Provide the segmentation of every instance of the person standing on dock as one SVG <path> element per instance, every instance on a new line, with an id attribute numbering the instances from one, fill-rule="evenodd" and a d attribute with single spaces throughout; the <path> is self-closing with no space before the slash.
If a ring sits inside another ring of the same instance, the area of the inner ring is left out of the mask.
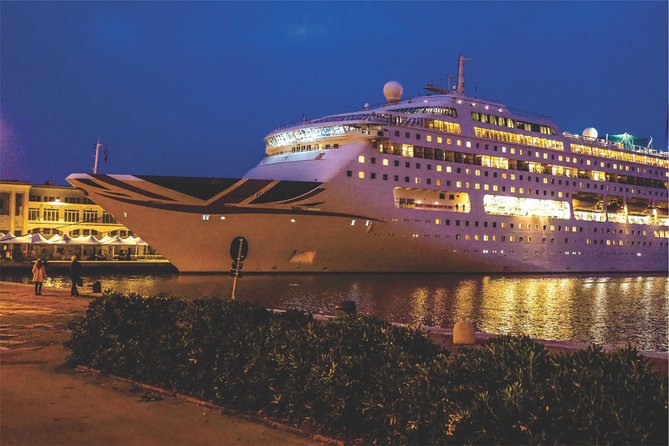
<path id="1" fill-rule="evenodd" d="M 43 283 L 47 275 L 45 266 L 45 262 L 40 258 L 35 263 L 32 269 L 33 276 L 32 279 L 35 285 L 35 295 L 42 295 L 42 289 Z"/>
<path id="2" fill-rule="evenodd" d="M 79 296 L 79 291 L 78 293 L 77 285 L 82 286 L 82 277 L 81 279 L 82 271 L 82 266 L 78 261 L 76 255 L 73 255 L 71 258 L 72 261 L 70 267 L 69 275 L 72 283 L 71 288 L 71 296 Z"/>

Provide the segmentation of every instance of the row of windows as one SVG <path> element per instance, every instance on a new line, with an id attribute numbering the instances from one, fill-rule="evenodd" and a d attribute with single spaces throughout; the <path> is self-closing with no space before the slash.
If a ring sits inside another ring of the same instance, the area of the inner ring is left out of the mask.
<path id="1" fill-rule="evenodd" d="M 29 201 L 36 202 L 45 202 L 49 203 L 58 202 L 62 201 L 66 203 L 77 204 L 94 204 L 93 201 L 86 197 L 65 197 L 61 199 L 61 197 L 51 196 L 29 195 Z"/>
<path id="2" fill-rule="evenodd" d="M 416 113 L 428 114 L 448 116 L 453 118 L 457 118 L 457 110 L 451 107 L 435 106 L 427 106 L 423 107 L 419 107 L 401 108 L 389 110 L 386 110 L 390 112 L 409 113 L 409 114 Z"/>
<path id="3" fill-rule="evenodd" d="M 458 188 L 471 189 L 498 192 L 498 191 L 522 194 L 541 196 L 548 196 L 561 198 L 570 196 L 569 192 L 564 193 L 561 191 L 537 189 L 512 186 L 500 186 L 495 184 L 491 185 L 486 183 L 482 183 L 456 180 L 458 181 L 445 180 L 445 186 L 449 187 L 453 185 Z M 398 182 L 403 181 L 404 183 L 423 184 L 423 177 L 412 177 L 408 176 L 392 175 L 392 181 Z M 367 177 L 373 180 L 377 179 L 377 173 L 373 172 L 367 173 L 359 170 L 357 175 L 359 179 L 364 179 Z M 390 174 L 382 174 L 381 177 L 385 182 L 390 179 Z M 433 183 L 431 178 L 426 178 L 424 184 L 431 185 Z M 354 173 L 350 170 L 346 170 L 346 177 L 352 177 Z M 434 183 L 437 186 L 441 186 L 443 183 L 441 179 L 437 179 Z M 581 216 L 583 220 L 598 220 Z M 510 179 L 515 180 L 515 175 L 512 174 Z M 584 186 L 582 182 L 578 182 L 580 187 Z M 523 180 L 523 175 L 520 175 L 518 179 Z M 578 186 L 574 180 L 573 186 Z M 528 176 L 528 181 L 531 181 L 531 177 Z M 538 182 L 539 178 L 535 178 Z M 629 192 L 629 187 L 626 191 Z M 634 193 L 634 188 L 631 192 Z M 497 173 L 495 172 L 495 178 Z M 545 180 L 543 183 L 546 184 Z"/>
<path id="4" fill-rule="evenodd" d="M 599 171 L 569 167 L 561 165 L 547 164 L 531 161 L 526 161 L 501 157 L 471 154 L 455 151 L 403 144 L 401 146 L 373 141 L 373 146 L 382 153 L 386 154 L 409 157 L 464 164 L 478 165 L 488 167 L 537 173 L 547 175 L 586 179 L 597 181 L 606 181 L 616 183 L 664 189 L 668 186 L 666 181 L 643 177 L 606 173 Z M 527 151 L 528 155 L 532 157 L 532 151 Z M 571 158 L 566 157 L 568 163 Z M 360 157 L 358 162 L 363 162 Z M 397 167 L 399 162 L 395 161 Z M 522 155 L 522 148 L 519 153 Z M 572 159 L 576 162 L 576 158 Z"/>
<path id="5" fill-rule="evenodd" d="M 471 113 L 472 120 L 483 123 L 488 123 L 502 127 L 513 128 L 530 132 L 534 132 L 549 135 L 556 135 L 555 131 L 552 127 L 544 125 L 507 118 L 501 116 L 476 112 Z"/>
<path id="6" fill-rule="evenodd" d="M 98 222 L 98 212 L 94 210 L 83 210 L 80 214 L 80 210 L 65 209 L 63 213 L 64 222 L 76 222 L 93 223 Z M 60 221 L 60 210 L 51 208 L 42 208 L 41 219 L 43 221 Z M 29 208 L 28 213 L 28 219 L 34 221 L 40 221 L 40 209 L 36 208 Z M 115 224 L 117 222 L 112 215 L 104 211 L 100 220 L 103 223 Z M 80 216 L 82 217 L 80 221 Z"/>
<path id="7" fill-rule="evenodd" d="M 554 237 L 541 237 L 505 235 L 483 235 L 455 234 L 455 239 L 469 241 L 469 240 L 486 242 L 491 241 L 527 243 L 540 243 L 544 244 L 548 243 L 553 244 L 561 242 Z M 653 246 L 653 242 L 647 241 L 639 241 L 602 239 L 597 240 L 585 239 L 585 245 L 595 245 L 597 244 L 609 246 Z M 569 237 L 562 238 L 562 243 L 569 244 Z M 664 246 L 664 242 L 654 242 L 658 246 Z"/>
<path id="8" fill-rule="evenodd" d="M 438 225 L 442 225 L 450 226 L 452 222 L 454 226 L 475 227 L 491 228 L 495 229 L 499 227 L 500 229 L 513 230 L 517 232 L 523 231 L 564 232 L 585 232 L 582 226 L 577 226 L 546 224 L 516 223 L 497 222 L 461 220 L 441 219 L 438 218 L 433 221 Z M 601 233 L 638 236 L 647 236 L 649 231 L 638 229 L 638 230 L 607 228 L 593 228 L 594 233 Z M 660 234 L 664 234 L 669 238 L 669 230 L 667 231 L 654 231 L 655 237 L 664 237 Z M 421 219 L 414 219 L 413 223 L 422 223 Z M 432 219 L 425 219 L 424 223 L 432 223 Z M 404 222 L 410 222 L 413 220 L 405 218 Z M 398 221 L 396 218 L 392 221 Z"/>
<path id="9" fill-rule="evenodd" d="M 667 168 L 669 167 L 669 160 L 648 156 L 641 154 L 627 152 L 623 152 L 609 149 L 593 147 L 572 143 L 570 143 L 572 153 L 577 153 L 594 156 L 639 163 Z"/>

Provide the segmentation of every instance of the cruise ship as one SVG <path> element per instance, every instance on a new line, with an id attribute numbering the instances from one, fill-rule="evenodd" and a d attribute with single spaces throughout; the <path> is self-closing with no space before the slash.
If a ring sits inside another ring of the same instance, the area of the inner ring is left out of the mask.
<path id="1" fill-rule="evenodd" d="M 426 95 L 402 100 L 403 87 L 393 80 L 384 85 L 385 104 L 365 107 L 360 110 L 308 120 L 273 130 L 265 138 L 265 157 L 242 178 L 207 178 L 114 174 L 72 174 L 66 179 L 170 260 L 182 272 L 225 272 L 229 270 L 231 240 L 241 236 L 248 240 L 248 253 L 243 266 L 245 272 L 299 272 L 322 273 L 365 272 L 500 272 L 504 273 L 667 272 L 669 231 L 667 153 L 600 136 L 593 127 L 579 135 L 563 132 L 550 119 L 520 115 L 504 105 L 465 95 L 464 58 L 460 55 L 457 85 L 443 90 L 428 84 Z"/>

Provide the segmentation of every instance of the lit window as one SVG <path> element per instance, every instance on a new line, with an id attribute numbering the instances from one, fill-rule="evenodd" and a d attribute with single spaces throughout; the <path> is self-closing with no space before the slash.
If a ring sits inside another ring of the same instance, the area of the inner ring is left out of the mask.
<path id="1" fill-rule="evenodd" d="M 364 179 L 365 177 L 365 173 L 363 171 L 359 171 L 358 176 L 360 179 Z"/>
<path id="2" fill-rule="evenodd" d="M 471 148 L 471 143 L 470 141 L 466 141 L 466 146 L 467 148 Z"/>
<path id="3" fill-rule="evenodd" d="M 432 141 L 432 137 L 431 135 L 427 135 L 426 137 L 426 141 L 430 142 Z"/>
<path id="4" fill-rule="evenodd" d="M 442 167 L 441 165 L 437 165 L 436 168 L 437 172 L 441 172 L 442 171 Z"/>
<path id="5" fill-rule="evenodd" d="M 479 183 L 475 183 L 475 189 L 478 190 L 480 189 L 480 185 Z"/>
<path id="6" fill-rule="evenodd" d="M 457 146 L 461 146 L 462 145 L 462 141 L 458 139 L 456 144 Z"/>
<path id="7" fill-rule="evenodd" d="M 437 143 L 440 143 L 440 145 L 443 141 L 442 137 L 437 137 Z"/>
<path id="8" fill-rule="evenodd" d="M 354 226 L 356 222 L 356 220 L 354 219 L 352 219 L 351 224 L 351 226 Z"/>
<path id="9" fill-rule="evenodd" d="M 556 218 L 570 220 L 570 206 L 568 202 L 561 201 L 514 197 L 515 196 L 484 195 L 484 209 L 487 214 L 529 217 L 543 217 Z"/>
<path id="10" fill-rule="evenodd" d="M 439 179 L 436 180 L 436 185 L 439 186 L 441 185 L 441 180 Z"/>
<path id="11" fill-rule="evenodd" d="M 420 184 L 421 182 L 421 178 L 417 177 L 415 177 L 415 184 Z"/>
<path id="12" fill-rule="evenodd" d="M 295 223 L 296 220 L 294 219 L 290 219 L 291 224 L 292 223 Z"/>
<path id="13" fill-rule="evenodd" d="M 543 178 L 543 183 L 546 184 L 548 183 L 548 179 L 547 178 Z"/>
<path id="14" fill-rule="evenodd" d="M 202 216 L 202 220 L 204 221 L 208 221 L 210 219 L 210 215 L 206 214 L 203 214 Z"/>
<path id="15" fill-rule="evenodd" d="M 493 185 L 493 191 L 498 191 L 498 187 L 497 185 Z"/>
<path id="16" fill-rule="evenodd" d="M 484 190 L 487 190 L 485 191 L 489 190 L 489 186 L 488 184 L 484 184 Z"/>
<path id="17" fill-rule="evenodd" d="M 516 188 L 512 186 L 511 188 L 510 186 L 510 191 L 511 193 L 515 193 L 516 189 Z"/>
<path id="18" fill-rule="evenodd" d="M 440 219 L 435 219 L 435 224 L 439 225 L 441 223 Z"/>
<path id="19" fill-rule="evenodd" d="M 560 197 L 560 199 L 563 195 L 564 194 L 560 191 L 559 193 L 558 191 L 558 197 Z"/>
<path id="20" fill-rule="evenodd" d="M 446 166 L 446 171 L 447 173 L 451 173 L 452 171 L 452 170 L 451 166 Z"/>
<path id="21" fill-rule="evenodd" d="M 359 163 L 364 163 L 365 161 L 365 157 L 362 155 L 361 154 L 358 158 Z"/>
<path id="22" fill-rule="evenodd" d="M 389 163 L 388 159 L 383 159 L 383 164 L 384 166 L 388 166 L 389 164 Z"/>
<path id="23" fill-rule="evenodd" d="M 480 176 L 480 170 L 476 169 L 478 170 L 475 170 L 475 176 Z"/>
<path id="24" fill-rule="evenodd" d="M 462 187 L 462 183 L 461 181 L 457 181 L 456 183 L 456 187 L 460 188 Z"/>
<path id="25" fill-rule="evenodd" d="M 484 241 L 488 241 L 489 240 L 489 236 L 487 235 L 483 235 L 483 239 Z"/>

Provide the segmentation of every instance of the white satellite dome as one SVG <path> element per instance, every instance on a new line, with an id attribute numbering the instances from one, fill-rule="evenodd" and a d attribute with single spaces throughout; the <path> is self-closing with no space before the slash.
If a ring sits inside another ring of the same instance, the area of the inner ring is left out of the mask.
<path id="1" fill-rule="evenodd" d="M 383 92 L 386 99 L 388 103 L 398 102 L 403 94 L 403 86 L 399 82 L 395 81 L 388 81 L 383 88 Z"/>
<path id="2" fill-rule="evenodd" d="M 591 139 L 597 139 L 598 137 L 598 132 L 594 127 L 590 127 L 583 130 L 582 135 L 583 137 Z"/>

